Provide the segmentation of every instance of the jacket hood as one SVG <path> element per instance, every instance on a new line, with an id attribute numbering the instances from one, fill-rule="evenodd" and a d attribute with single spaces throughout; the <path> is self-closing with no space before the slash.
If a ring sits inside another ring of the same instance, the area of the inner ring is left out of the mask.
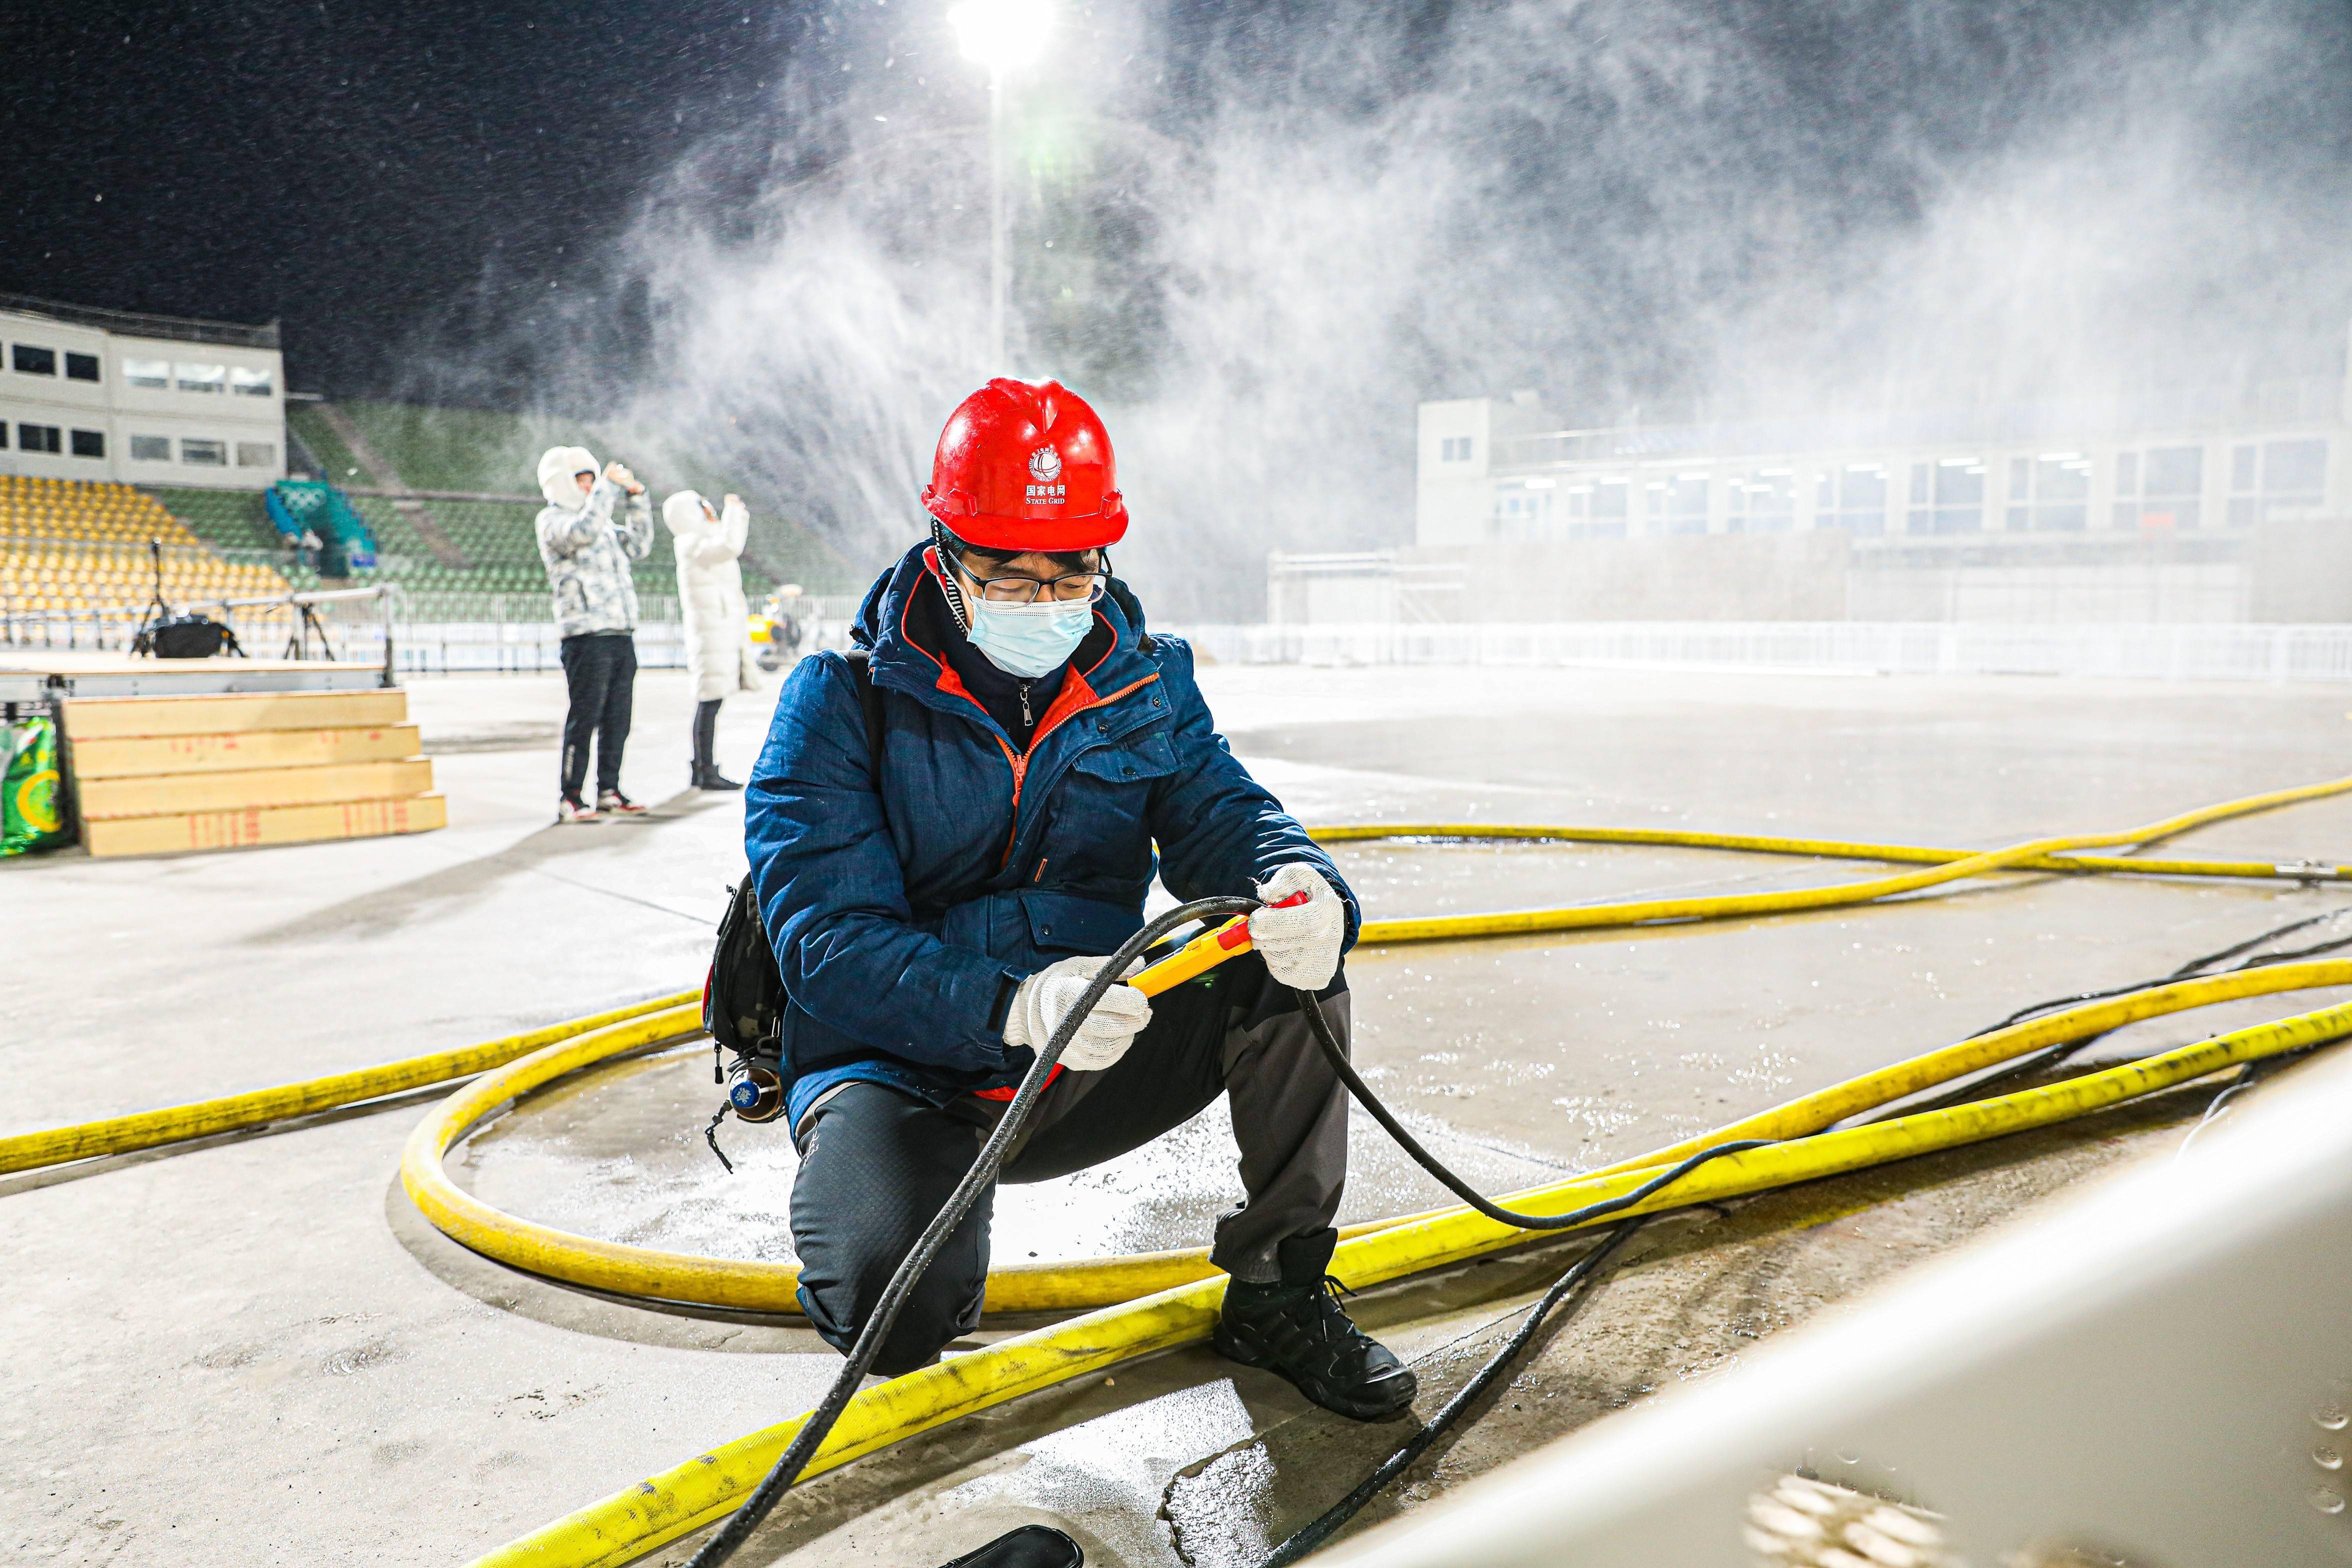
<path id="1" fill-rule="evenodd" d="M 698 491 L 682 490 L 670 495 L 663 504 L 663 520 L 674 536 L 712 531 L 719 527 L 719 521 L 706 514 L 704 508 L 707 504 Z"/>
<path id="2" fill-rule="evenodd" d="M 549 504 L 568 510 L 578 510 L 587 503 L 587 494 L 580 490 L 575 480 L 577 473 L 600 471 L 600 466 L 592 453 L 583 447 L 560 446 L 549 448 L 539 461 L 537 474 L 541 491 Z"/>

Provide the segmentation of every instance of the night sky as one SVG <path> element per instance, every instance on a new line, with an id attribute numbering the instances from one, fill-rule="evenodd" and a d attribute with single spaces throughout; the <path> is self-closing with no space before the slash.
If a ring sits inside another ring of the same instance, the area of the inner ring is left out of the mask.
<path id="1" fill-rule="evenodd" d="M 624 224 L 642 187 L 695 142 L 750 111 L 803 25 L 772 5 L 513 3 L 357 5 L 350 0 L 240 0 L 224 5 L 100 4 L 9 7 L 0 25 L 9 89 L 0 107 L 8 150 L 6 246 L 0 247 L 0 289 L 79 303 L 246 321 L 282 318 L 293 385 L 341 395 L 399 384 L 398 354 L 409 333 L 542 291 L 575 258 Z"/>
<path id="2" fill-rule="evenodd" d="M 2072 120 L 2069 157 L 2143 133 L 2133 117 L 2194 101 L 2190 152 L 2149 148 L 2268 200 L 2277 220 L 2230 238 L 2253 279 L 2294 278 L 2293 335 L 2315 342 L 2346 292 L 2338 262 L 2352 133 L 2352 7 L 2338 0 L 2028 0 L 1977 5 L 1859 0 L 1597 0 L 1586 5 L 1094 4 L 1071 0 L 1069 68 L 1108 84 L 1102 103 L 1168 146 L 1191 145 L 1237 107 L 1317 146 L 1376 120 L 1477 172 L 1444 233 L 1424 289 L 1392 322 L 1397 361 L 1425 395 L 1581 377 L 1599 400 L 1685 394 L 1751 329 L 1726 319 L 1741 299 L 1904 233 L 2050 122 Z M 9 209 L 0 289 L 110 307 L 284 324 L 293 386 L 333 395 L 434 395 L 416 367 L 461 365 L 525 322 L 568 319 L 576 336 L 643 334 L 608 258 L 693 159 L 712 171 L 696 221 L 721 226 L 730 202 L 773 224 L 800 165 L 853 162 L 852 129 L 968 141 L 985 110 L 975 73 L 947 48 L 943 0 L 807 0 L 796 5 L 528 1 L 122 5 L 100 2 L 0 16 Z M 1146 343 L 1184 266 L 1153 258 L 1132 277 L 1099 276 L 1100 331 Z M 2239 81 L 2213 40 L 2257 12 L 2273 42 Z M 488 367 L 464 392 L 485 402 L 523 395 L 530 372 Z M 2240 283 L 2166 277 L 2162 308 Z M 2214 254 L 2206 240 L 2154 238 L 2192 259 Z M 583 313 L 550 317 L 565 289 L 583 295 Z M 944 243 L 965 261 L 976 235 Z"/>

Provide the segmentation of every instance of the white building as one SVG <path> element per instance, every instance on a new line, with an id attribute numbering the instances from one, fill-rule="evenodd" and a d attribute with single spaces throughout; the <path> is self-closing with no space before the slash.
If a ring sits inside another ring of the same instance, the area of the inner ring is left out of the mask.
<path id="1" fill-rule="evenodd" d="M 1415 542 L 1421 544 L 1840 530 L 1857 541 L 2070 538 L 2144 540 L 2156 531 L 2176 540 L 2229 538 L 2271 521 L 2352 514 L 2352 465 L 2343 461 L 2350 410 L 2341 380 L 2266 383 L 2248 395 L 2176 394 L 2104 405 L 1899 416 L 1872 421 L 1823 419 L 1581 430 L 1546 428 L 1532 394 L 1420 405 Z"/>
<path id="2" fill-rule="evenodd" d="M 246 326 L 68 306 L 15 296 L 0 296 L 0 472 L 44 478 L 258 490 L 287 475 L 283 366 L 276 325 Z"/>
<path id="3" fill-rule="evenodd" d="M 1276 557 L 1268 584 L 1272 620 L 1449 619 L 1475 613 L 1512 620 L 1824 620 L 2194 621 L 2352 619 L 2352 386 L 2330 376 L 2179 391 L 2107 402 L 1714 424 L 1559 429 L 1532 393 L 1423 403 L 1418 413 L 1414 545 L 1374 557 Z"/>

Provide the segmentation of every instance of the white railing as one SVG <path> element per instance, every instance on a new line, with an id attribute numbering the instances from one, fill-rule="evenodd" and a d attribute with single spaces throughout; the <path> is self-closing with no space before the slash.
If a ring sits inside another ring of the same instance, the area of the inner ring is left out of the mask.
<path id="1" fill-rule="evenodd" d="M 1204 626 L 1181 631 L 1207 659 L 1239 664 L 1568 666 L 1760 668 L 1878 674 L 2014 674 L 2215 680 L 2352 680 L 2352 625 L 2168 624 L 2037 625 L 1992 623 L 1739 622 L 1626 622 L 1476 625 L 1457 623 Z"/>
<path id="2" fill-rule="evenodd" d="M 551 621 L 402 621 L 393 622 L 394 668 L 402 675 L 420 676 L 472 673 L 549 673 L 562 670 L 560 629 Z M 686 665 L 684 631 L 678 620 L 641 621 L 633 633 L 640 668 L 679 668 Z"/>
<path id="3" fill-rule="evenodd" d="M 388 682 L 402 676 L 488 672 L 542 673 L 561 670 L 560 631 L 547 616 L 547 595 L 439 595 L 475 603 L 416 605 L 394 586 L 381 584 L 357 589 L 293 592 L 260 597 L 173 600 L 172 612 L 199 611 L 230 626 L 247 656 L 373 664 L 384 668 Z M 126 604 L 78 610 L 29 609 L 0 597 L 0 646 L 129 654 L 141 629 L 154 618 L 154 606 Z M 676 668 L 686 665 L 684 635 L 675 597 L 649 596 L 639 603 L 662 617 L 641 621 L 635 633 L 640 668 Z M 477 619 L 421 618 L 453 610 L 482 616 Z"/>

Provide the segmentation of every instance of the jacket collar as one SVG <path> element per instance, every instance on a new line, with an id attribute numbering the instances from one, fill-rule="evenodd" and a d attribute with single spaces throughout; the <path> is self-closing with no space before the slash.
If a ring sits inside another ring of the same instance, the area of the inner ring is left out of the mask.
<path id="1" fill-rule="evenodd" d="M 926 558 L 931 547 L 927 542 L 915 545 L 871 585 L 850 629 L 853 644 L 869 649 L 869 670 L 877 682 L 910 694 L 942 711 L 956 712 L 995 728 L 937 649 L 941 637 L 961 636 Z M 1097 627 L 1072 660 L 1082 687 L 1097 693 L 1116 693 L 1159 672 L 1150 654 L 1141 605 L 1125 584 L 1113 580 L 1111 591 L 1096 605 Z"/>

